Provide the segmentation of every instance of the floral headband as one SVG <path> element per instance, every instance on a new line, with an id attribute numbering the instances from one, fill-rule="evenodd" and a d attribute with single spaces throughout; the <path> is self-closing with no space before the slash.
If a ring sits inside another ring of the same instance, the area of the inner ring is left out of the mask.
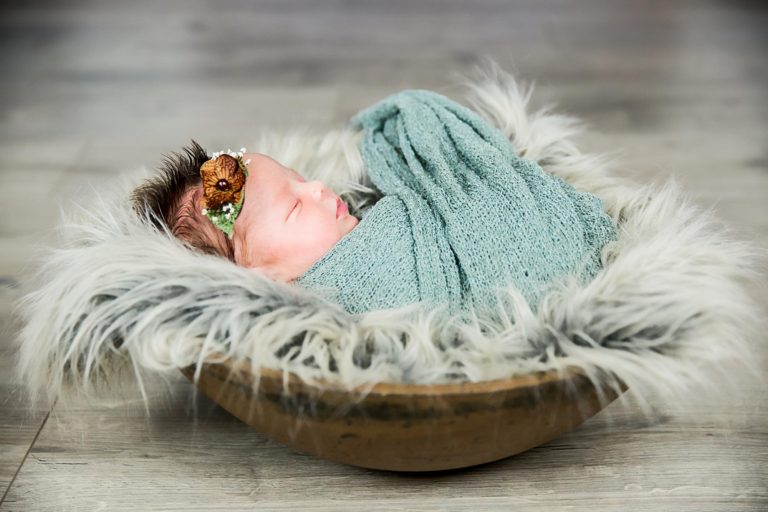
<path id="1" fill-rule="evenodd" d="M 234 152 L 230 150 L 211 153 L 210 159 L 201 165 L 200 172 L 203 185 L 202 212 L 216 227 L 222 231 L 231 239 L 233 232 L 234 223 L 242 208 L 244 197 L 244 186 L 248 174 L 246 166 L 251 160 L 243 162 L 242 158 L 247 148 L 241 148 L 239 152 Z"/>

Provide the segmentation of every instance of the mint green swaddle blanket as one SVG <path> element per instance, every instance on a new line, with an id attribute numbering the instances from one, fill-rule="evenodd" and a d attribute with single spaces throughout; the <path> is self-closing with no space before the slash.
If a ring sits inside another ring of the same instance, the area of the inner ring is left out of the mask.
<path id="1" fill-rule="evenodd" d="M 509 140 L 476 113 L 439 94 L 424 90 L 406 90 L 388 97 L 352 117 L 353 128 L 365 130 L 360 148 L 370 179 L 384 195 L 364 213 L 358 225 L 295 281 L 298 285 L 315 290 L 353 314 L 419 303 L 429 307 L 444 304 L 450 314 L 496 306 L 496 288 L 512 286 L 521 292 L 533 309 L 554 279 L 575 273 L 585 282 L 601 270 L 600 249 L 615 237 L 615 230 L 598 197 L 574 189 L 569 183 L 544 171 L 536 162 L 517 156 Z"/>

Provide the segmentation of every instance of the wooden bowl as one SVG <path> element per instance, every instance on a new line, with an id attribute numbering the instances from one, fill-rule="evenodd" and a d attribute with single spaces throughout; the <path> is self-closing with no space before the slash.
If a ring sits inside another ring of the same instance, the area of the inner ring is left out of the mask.
<path id="1" fill-rule="evenodd" d="M 569 369 L 559 375 L 555 372 L 542 372 L 512 378 L 472 383 L 428 385 L 377 384 L 367 395 L 330 386 L 314 387 L 291 373 L 284 388 L 282 371 L 262 368 L 257 393 L 253 393 L 254 376 L 245 365 L 228 362 L 203 365 L 198 385 L 199 389 L 227 411 L 272 439 L 300 450 L 332 461 L 368 468 L 399 471 L 429 471 L 462 468 L 505 458 L 545 443 L 574 428 L 601 410 L 628 388 L 622 383 L 620 393 L 606 388 L 601 401 L 593 384 L 577 369 Z M 195 365 L 180 370 L 192 381 Z"/>

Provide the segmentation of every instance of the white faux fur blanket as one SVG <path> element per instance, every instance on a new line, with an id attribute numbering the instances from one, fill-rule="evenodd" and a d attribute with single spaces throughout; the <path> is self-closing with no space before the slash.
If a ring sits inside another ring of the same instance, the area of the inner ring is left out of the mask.
<path id="1" fill-rule="evenodd" d="M 143 372 L 177 372 L 180 367 L 216 360 L 214 354 L 250 362 L 255 374 L 261 366 L 285 369 L 312 383 L 321 378 L 346 387 L 391 382 L 427 384 L 454 381 L 480 381 L 576 365 L 595 378 L 607 370 L 626 383 L 640 399 L 647 392 L 677 393 L 726 378 L 711 374 L 729 359 L 748 363 L 759 320 L 758 310 L 742 283 L 756 277 L 759 253 L 748 244 L 737 240 L 710 213 L 686 200 L 676 183 L 642 186 L 608 173 L 606 159 L 578 151 L 571 138 L 582 129 L 575 119 L 545 111 L 527 112 L 531 89 L 518 85 L 510 75 L 491 65 L 466 82 L 466 103 L 503 131 L 521 154 L 581 189 L 598 195 L 618 227 L 619 239 L 603 250 L 604 269 L 586 287 L 567 280 L 533 313 L 522 296 L 510 287 L 501 324 L 475 319 L 474 325 L 462 325 L 407 307 L 354 317 L 298 286 L 275 282 L 219 258 L 192 253 L 167 234 L 154 231 L 134 214 L 127 198 L 139 179 L 83 204 L 61 226 L 62 244 L 47 256 L 19 309 L 25 323 L 19 338 L 19 374 L 35 395 L 42 390 L 52 399 L 65 389 L 88 390 L 130 369 L 140 387 Z M 346 198 L 354 214 L 377 200 L 377 192 L 366 179 L 354 133 L 341 130 L 322 134 L 301 132 L 265 135 L 250 149 L 270 155 L 308 177 L 320 179 Z"/>

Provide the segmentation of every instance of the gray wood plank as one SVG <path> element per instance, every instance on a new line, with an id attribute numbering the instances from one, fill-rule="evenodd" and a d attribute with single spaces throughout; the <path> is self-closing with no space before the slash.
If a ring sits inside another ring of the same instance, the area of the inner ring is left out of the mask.
<path id="1" fill-rule="evenodd" d="M 376 510 L 461 510 L 465 509 L 504 510 L 514 507 L 564 510 L 568 507 L 601 510 L 656 510 L 685 509 L 708 510 L 759 509 L 759 503 L 768 496 L 760 475 L 768 461 L 765 451 L 766 433 L 740 403 L 725 409 L 711 409 L 703 399 L 675 415 L 660 409 L 652 420 L 613 406 L 608 411 L 615 432 L 607 431 L 606 413 L 564 437 L 513 458 L 465 470 L 418 475 L 379 472 L 344 466 L 307 456 L 267 440 L 202 399 L 198 399 L 199 419 L 195 423 L 184 412 L 189 397 L 181 380 L 175 397 L 168 406 L 154 406 L 150 423 L 139 408 L 128 405 L 93 408 L 70 404 L 64 413 L 57 407 L 32 451 L 5 505 L 14 510 L 33 505 L 38 509 L 51 509 L 71 503 L 82 509 L 134 510 L 150 503 L 153 510 L 203 510 L 225 508 L 244 510 L 257 506 L 261 510 L 358 510 L 363 504 Z M 763 403 L 760 421 L 766 420 Z M 740 461 L 736 467 L 723 461 Z"/>
<path id="2" fill-rule="evenodd" d="M 42 405 L 30 405 L 27 395 L 13 373 L 14 350 L 11 345 L 11 336 L 15 335 L 18 323 L 13 321 L 10 314 L 13 302 L 17 295 L 17 284 L 15 278 L 5 277 L 0 281 L 0 499 L 2 498 L 18 471 L 35 437 L 41 428 L 48 409 Z"/>

